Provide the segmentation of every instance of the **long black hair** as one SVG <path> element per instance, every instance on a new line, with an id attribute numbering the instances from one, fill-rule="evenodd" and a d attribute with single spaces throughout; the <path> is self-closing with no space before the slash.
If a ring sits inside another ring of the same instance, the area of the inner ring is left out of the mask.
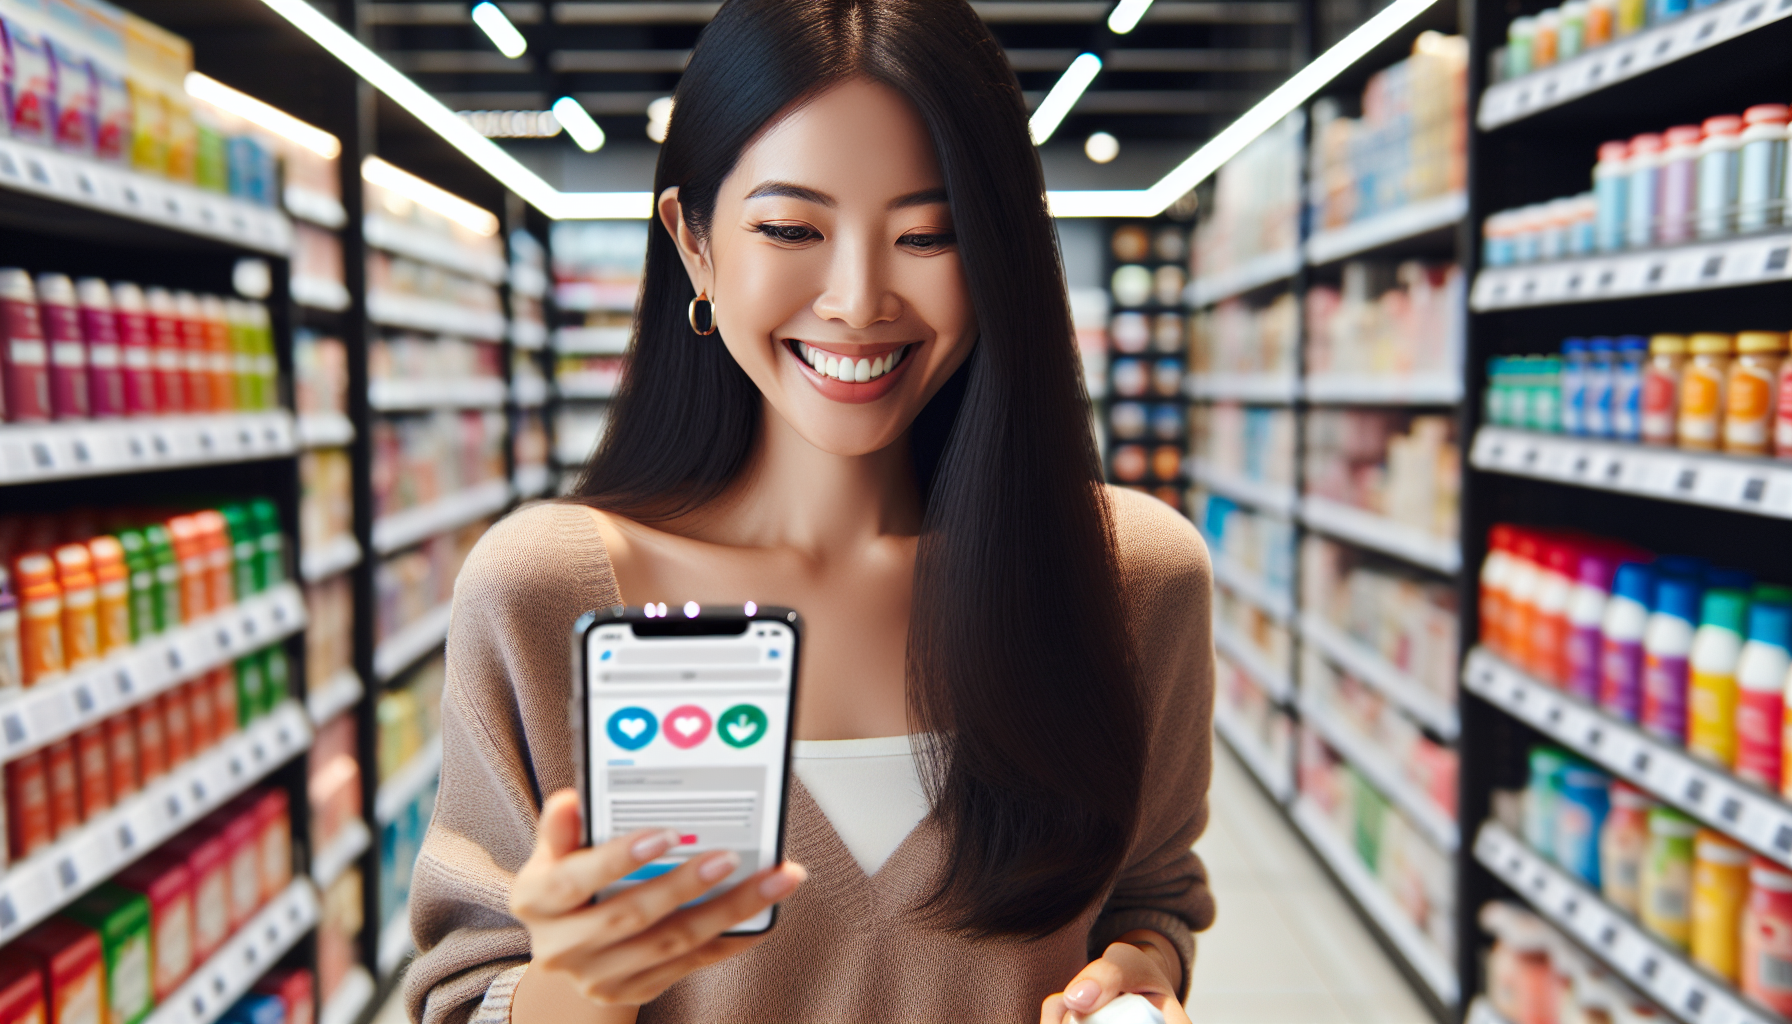
<path id="1" fill-rule="evenodd" d="M 948 928 L 974 935 L 1043 936 L 1072 922 L 1106 892 L 1118 872 L 1136 824 L 1144 762 L 1143 700 L 1120 597 L 1113 528 L 1091 431 L 1056 244 L 1021 92 L 1001 48 L 964 0 L 727 0 L 699 40 L 675 94 L 675 111 L 658 162 L 654 194 L 676 185 L 690 230 L 706 239 L 719 190 L 745 147 L 779 116 L 832 85 L 862 76 L 907 96 L 927 126 L 944 179 L 980 336 L 962 367 L 929 403 L 909 434 L 924 504 L 905 669 L 911 730 L 942 738 L 923 753 L 923 774 L 933 814 L 948 836 L 942 872 L 920 909 Z M 763 397 L 717 339 L 696 336 L 685 315 L 694 292 L 671 235 L 658 225 L 651 231 L 629 367 L 602 440 L 571 499 L 645 521 L 664 520 L 716 499 L 745 466 L 759 431 Z"/>

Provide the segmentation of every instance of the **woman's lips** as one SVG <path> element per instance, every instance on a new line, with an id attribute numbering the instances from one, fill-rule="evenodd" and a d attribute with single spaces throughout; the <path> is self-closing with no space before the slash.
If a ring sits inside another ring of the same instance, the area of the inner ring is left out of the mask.
<path id="1" fill-rule="evenodd" d="M 794 339 L 786 339 L 785 346 L 811 384 L 825 397 L 836 401 L 857 404 L 875 401 L 891 391 L 911 360 L 915 347 L 913 343 L 860 359 L 844 356 L 814 347 Z M 858 381 L 860 363 L 864 363 L 866 380 Z M 829 360 L 833 361 L 833 375 L 828 374 Z M 845 365 L 848 361 L 854 364 L 849 372 Z M 850 371 L 855 380 L 844 379 Z"/>

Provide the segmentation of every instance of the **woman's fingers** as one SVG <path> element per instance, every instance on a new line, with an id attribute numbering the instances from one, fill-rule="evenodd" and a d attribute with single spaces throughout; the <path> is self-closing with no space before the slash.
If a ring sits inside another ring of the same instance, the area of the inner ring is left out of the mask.
<path id="1" fill-rule="evenodd" d="M 547 918 L 575 911 L 590 901 L 598 892 L 663 854 L 679 840 L 676 834 L 664 829 L 645 829 L 592 848 L 579 848 L 578 798 L 570 790 L 555 794 L 544 807 L 536 849 L 518 874 L 512 895 L 512 912 L 522 920 Z"/>
<path id="2" fill-rule="evenodd" d="M 674 983 L 693 972 L 749 949 L 765 939 L 767 934 L 745 936 L 719 936 L 681 957 L 658 965 L 613 985 L 616 996 L 614 1002 L 624 1005 L 642 1005 L 656 998 Z"/>
<path id="3" fill-rule="evenodd" d="M 1126 991 L 1126 978 L 1122 966 L 1105 956 L 1088 964 L 1064 990 L 1063 999 L 1067 1009 L 1082 1015 L 1091 1013 L 1110 1002 L 1113 998 Z"/>
<path id="4" fill-rule="evenodd" d="M 1063 994 L 1057 993 L 1048 997 L 1043 1001 L 1040 1020 L 1042 1024 L 1063 1024 L 1066 1013 Z"/>
<path id="5" fill-rule="evenodd" d="M 585 970 L 619 979 L 632 978 L 693 953 L 724 932 L 789 896 L 808 876 L 800 865 L 786 863 L 776 868 L 757 873 L 723 894 L 652 923 L 631 940 L 615 944 L 594 956 Z M 700 891 L 671 904 L 668 911 L 690 901 L 716 883 L 712 880 Z M 661 880 L 667 880 L 694 867 L 689 864 Z M 634 894 L 632 890 L 605 903 L 621 901 Z"/>

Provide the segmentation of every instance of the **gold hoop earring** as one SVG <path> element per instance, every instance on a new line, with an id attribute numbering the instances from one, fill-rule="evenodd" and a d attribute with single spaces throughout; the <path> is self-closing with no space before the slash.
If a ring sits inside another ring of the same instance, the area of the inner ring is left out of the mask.
<path id="1" fill-rule="evenodd" d="M 713 335 L 717 329 L 715 302 L 707 297 L 706 292 L 701 292 L 691 302 L 688 308 L 688 317 L 691 327 L 695 333 L 701 336 Z M 697 308 L 699 302 L 709 304 L 709 326 L 707 330 L 698 327 Z"/>

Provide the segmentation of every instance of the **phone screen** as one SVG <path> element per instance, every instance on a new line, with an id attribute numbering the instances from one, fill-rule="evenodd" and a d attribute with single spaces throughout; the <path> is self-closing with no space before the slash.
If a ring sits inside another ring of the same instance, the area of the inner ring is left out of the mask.
<path id="1" fill-rule="evenodd" d="M 593 845 L 646 827 L 676 831 L 680 841 L 662 858 L 645 865 L 601 893 L 604 897 L 672 870 L 695 855 L 728 848 L 740 855 L 739 868 L 702 898 L 724 891 L 755 871 L 780 861 L 798 633 L 795 614 L 781 609 L 763 609 L 764 617 L 703 617 L 693 620 L 644 618 L 635 613 L 593 624 L 585 634 L 586 817 Z M 770 928 L 775 907 L 733 928 L 729 934 L 756 933 Z"/>

